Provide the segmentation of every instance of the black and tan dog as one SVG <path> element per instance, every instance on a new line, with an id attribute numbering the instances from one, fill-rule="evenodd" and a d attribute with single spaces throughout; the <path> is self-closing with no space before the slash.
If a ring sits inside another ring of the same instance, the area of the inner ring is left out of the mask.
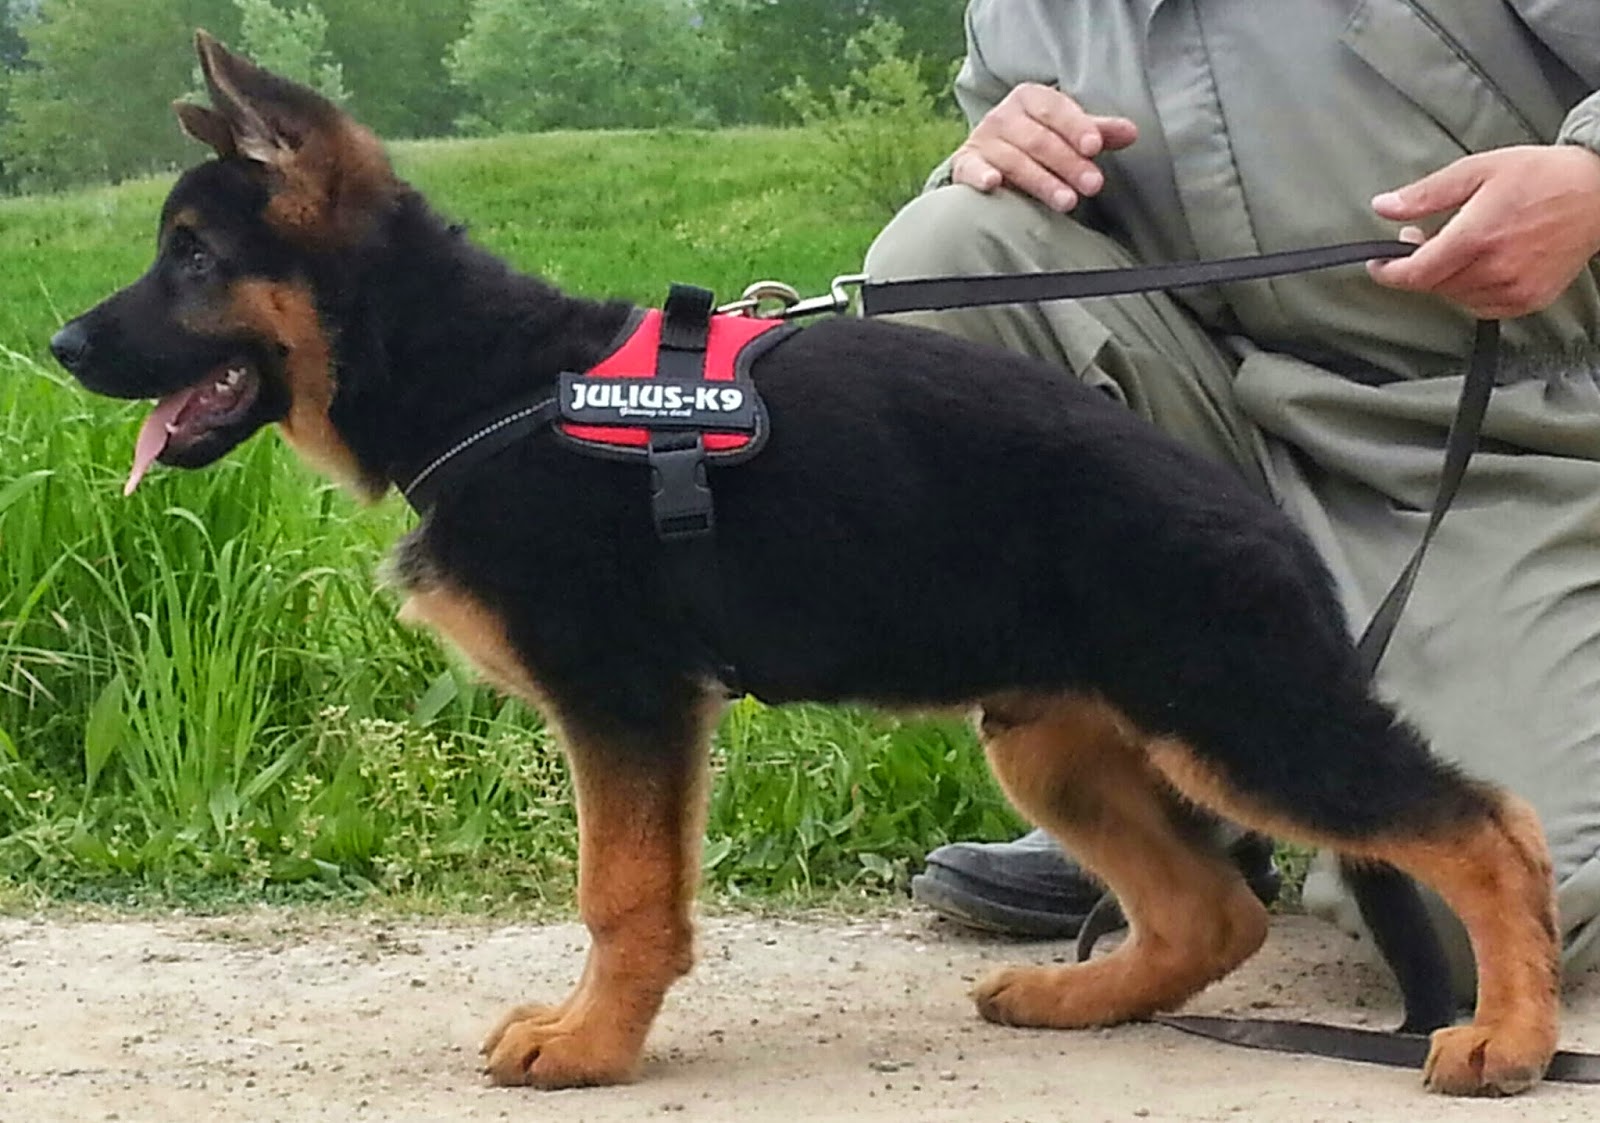
<path id="1" fill-rule="evenodd" d="M 803 699 L 976 709 L 989 758 L 1009 797 L 1109 882 L 1131 918 L 1132 934 L 1114 953 L 1083 965 L 1002 969 L 976 989 L 983 1016 L 1017 1026 L 1083 1027 L 1122 1022 L 1176 1006 L 1251 956 L 1266 935 L 1268 917 L 1235 868 L 1188 831 L 1188 800 L 1264 830 L 1402 869 L 1437 890 L 1466 922 L 1481 972 L 1475 1021 L 1436 1033 L 1425 1073 L 1431 1088 L 1456 1093 L 1519 1091 L 1540 1080 L 1556 1044 L 1557 970 L 1550 865 L 1537 818 L 1517 799 L 1435 762 L 1418 734 L 1371 694 L 1319 558 L 1283 516 L 1232 478 L 1056 369 L 903 326 L 838 317 L 792 334 L 753 365 L 772 425 L 765 451 L 737 467 L 712 468 L 722 623 L 715 653 L 693 642 L 651 518 L 647 468 L 578 454 L 545 429 L 502 449 L 444 491 L 398 550 L 407 612 L 454 642 L 498 685 L 538 705 L 560 734 L 575 775 L 581 835 L 580 909 L 594 941 L 580 982 L 565 1002 L 513 1009 L 484 1046 L 495 1081 L 551 1087 L 627 1080 L 668 986 L 689 969 L 708 739 L 726 695 L 720 664 L 737 666 L 745 689 L 774 703 Z M 133 484 L 153 460 L 200 467 L 271 422 L 302 455 L 374 498 L 477 417 L 599 362 L 636 310 L 568 297 L 477 250 L 395 175 L 375 137 L 318 95 L 260 70 L 201 35 L 199 53 L 215 109 L 180 106 L 181 125 L 217 156 L 182 175 L 164 206 L 157 259 L 146 275 L 61 329 L 52 349 L 88 389 L 158 402 L 139 440 Z"/>

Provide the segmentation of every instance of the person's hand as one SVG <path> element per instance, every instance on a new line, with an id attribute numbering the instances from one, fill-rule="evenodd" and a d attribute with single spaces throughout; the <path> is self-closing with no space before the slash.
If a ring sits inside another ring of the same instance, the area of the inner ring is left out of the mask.
<path id="1" fill-rule="evenodd" d="M 1026 82 L 1012 89 L 1005 98 L 986 114 L 951 158 L 952 181 L 987 192 L 1004 184 L 1015 187 L 1062 213 L 1072 210 L 1082 197 L 1094 196 L 1104 185 L 1104 177 L 1092 161 L 1103 151 L 1125 148 L 1137 139 L 1136 125 L 1128 118 L 1087 114 L 1072 98 L 1051 87 Z"/>
<path id="2" fill-rule="evenodd" d="M 1600 155 L 1572 145 L 1510 147 L 1467 156 L 1413 183 L 1376 197 L 1371 205 L 1381 217 L 1407 223 L 1459 208 L 1432 237 L 1413 224 L 1402 229 L 1399 238 L 1421 246 L 1408 258 L 1369 263 L 1369 273 L 1380 283 L 1397 289 L 1438 294 L 1459 303 L 1480 318 L 1507 319 L 1542 310 L 1554 302 L 1600 250 Z"/>

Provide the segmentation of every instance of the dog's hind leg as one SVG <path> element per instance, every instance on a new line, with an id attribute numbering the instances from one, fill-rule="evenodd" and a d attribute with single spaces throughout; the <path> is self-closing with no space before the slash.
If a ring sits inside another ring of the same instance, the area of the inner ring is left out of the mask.
<path id="1" fill-rule="evenodd" d="M 1235 754 L 1225 766 L 1211 753 L 1202 759 L 1188 743 L 1153 740 L 1149 754 L 1157 769 L 1182 793 L 1246 825 L 1333 849 L 1350 858 L 1387 863 L 1434 889 L 1464 923 L 1478 965 L 1478 999 L 1473 1023 L 1434 1032 L 1424 1075 L 1430 1089 L 1455 1094 L 1508 1094 L 1538 1083 L 1553 1054 L 1557 1039 L 1559 963 L 1551 861 L 1537 816 L 1522 800 L 1493 786 L 1470 780 L 1430 756 L 1420 737 L 1380 704 L 1366 699 L 1324 711 L 1316 728 L 1301 722 L 1302 758 L 1317 761 L 1318 768 L 1294 774 L 1278 766 L 1284 758 L 1265 752 Z"/>
<path id="2" fill-rule="evenodd" d="M 691 909 L 698 881 L 700 844 L 704 824 L 706 744 L 719 707 L 707 702 L 676 729 L 658 732 L 650 745 L 598 736 L 569 719 L 562 722 L 563 740 L 573 771 L 579 822 L 579 910 L 593 941 L 580 983 L 566 1000 L 554 1006 L 519 1006 L 505 1015 L 483 1044 L 487 1072 L 499 1084 L 530 1084 L 548 1088 L 621 1082 L 633 1078 L 648 1030 L 670 985 L 689 970 L 693 961 Z"/>
<path id="3" fill-rule="evenodd" d="M 986 751 L 1002 787 L 1022 813 L 1051 832 L 1084 866 L 1106 881 L 1121 903 L 1131 928 L 1128 938 L 1111 954 L 1081 965 L 1003 968 L 982 982 L 975 993 L 980 1011 L 989 1020 L 1008 1024 L 1070 1028 L 1117 1023 L 1173 1008 L 1253 954 L 1265 938 L 1268 915 L 1235 866 L 1213 847 L 1148 762 L 1141 744 L 1115 710 L 1094 698 L 1014 696 L 987 700 L 981 725 Z"/>

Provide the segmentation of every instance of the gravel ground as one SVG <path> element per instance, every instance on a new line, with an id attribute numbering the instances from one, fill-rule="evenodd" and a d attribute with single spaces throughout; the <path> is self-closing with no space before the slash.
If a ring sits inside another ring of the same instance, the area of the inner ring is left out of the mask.
<path id="1" fill-rule="evenodd" d="M 974 978 L 1008 959 L 1048 963 L 1071 953 L 1064 943 L 1009 944 L 968 934 L 915 912 L 852 920 L 713 917 L 702 925 L 700 965 L 672 994 L 654 1030 L 642 1079 L 631 1086 L 550 1093 L 492 1088 L 478 1072 L 476 1041 L 506 1003 L 559 997 L 577 976 L 587 939 L 576 924 L 493 926 L 481 922 L 413 923 L 266 909 L 219 919 L 0 919 L 0 1122 L 358 1120 L 641 1119 L 1055 1121 L 1152 1120 L 1537 1120 L 1543 1123 L 1600 1119 L 1600 1089 L 1549 1085 L 1509 1101 L 1446 1101 L 1424 1095 L 1416 1073 L 1246 1051 L 1147 1026 L 1078 1033 L 1013 1030 L 981 1022 L 965 995 Z M 1362 948 L 1312 919 L 1279 918 L 1267 946 L 1249 965 L 1193 1002 L 1191 1009 L 1384 1026 L 1397 1020 L 1396 999 Z M 1600 1050 L 1600 976 L 1589 976 L 1570 991 L 1564 1045 Z"/>

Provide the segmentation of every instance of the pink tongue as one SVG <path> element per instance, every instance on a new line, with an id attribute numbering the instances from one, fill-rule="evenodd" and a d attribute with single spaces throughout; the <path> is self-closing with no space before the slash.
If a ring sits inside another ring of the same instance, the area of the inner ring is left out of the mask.
<path id="1" fill-rule="evenodd" d="M 130 496 L 167 444 L 170 436 L 169 425 L 175 421 L 197 389 L 189 388 L 160 399 L 143 424 L 137 438 L 132 469 L 124 487 L 124 496 Z"/>

